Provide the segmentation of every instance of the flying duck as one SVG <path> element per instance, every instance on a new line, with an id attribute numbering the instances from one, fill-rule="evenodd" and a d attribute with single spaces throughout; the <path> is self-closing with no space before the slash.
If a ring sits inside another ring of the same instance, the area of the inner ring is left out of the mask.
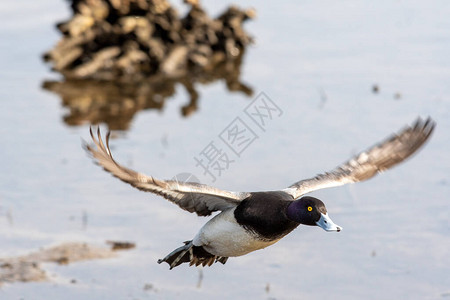
<path id="1" fill-rule="evenodd" d="M 157 261 L 168 263 L 171 269 L 183 263 L 198 266 L 210 266 L 217 261 L 225 265 L 228 258 L 244 255 L 248 253 L 274 244 L 301 224 L 320 227 L 325 230 L 338 232 L 343 229 L 332 221 L 323 202 L 316 198 L 304 195 L 313 191 L 366 180 L 398 164 L 413 154 L 428 140 L 435 126 L 435 122 L 430 117 L 425 120 L 418 118 L 413 124 L 359 154 L 332 170 L 295 183 L 283 190 L 258 192 L 234 192 L 222 190 L 203 184 L 170 180 L 162 180 L 136 172 L 119 164 L 113 159 L 109 145 L 109 131 L 104 144 L 99 129 L 95 138 L 91 127 L 90 132 L 94 145 L 84 144 L 86 150 L 90 153 L 97 163 L 114 176 L 140 190 L 155 193 L 178 205 L 182 209 L 195 213 L 199 216 L 209 216 L 212 212 L 221 211 L 204 225 L 194 238 Z"/>

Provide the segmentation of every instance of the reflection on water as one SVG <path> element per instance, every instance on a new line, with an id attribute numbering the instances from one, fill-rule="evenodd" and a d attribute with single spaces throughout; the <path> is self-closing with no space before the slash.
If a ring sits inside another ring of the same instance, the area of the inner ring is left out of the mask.
<path id="1" fill-rule="evenodd" d="M 178 78 L 172 78 L 161 75 L 152 76 L 145 80 L 133 82 L 86 80 L 77 80 L 47 81 L 43 82 L 43 88 L 59 95 L 62 100 L 62 106 L 68 108 L 69 112 L 63 117 L 65 123 L 71 126 L 76 126 L 86 122 L 92 124 L 104 123 L 112 130 L 127 130 L 134 116 L 139 110 L 152 109 L 162 110 L 167 99 L 175 94 L 177 83 L 181 84 L 189 94 L 189 101 L 179 109 L 182 116 L 186 117 L 197 111 L 198 107 L 199 94 L 195 86 L 196 83 L 209 84 L 219 80 L 225 80 L 228 91 L 233 92 L 241 92 L 248 96 L 253 94 L 252 88 L 240 80 L 242 61 L 245 51 L 241 51 L 240 55 L 232 60 L 224 60 L 218 57 L 215 65 L 205 71 L 186 75 Z"/>

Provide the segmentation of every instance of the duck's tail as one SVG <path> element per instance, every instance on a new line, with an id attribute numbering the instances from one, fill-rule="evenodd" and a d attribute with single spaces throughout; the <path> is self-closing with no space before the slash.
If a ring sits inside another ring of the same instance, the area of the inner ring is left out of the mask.
<path id="1" fill-rule="evenodd" d="M 186 241 L 184 246 L 177 248 L 162 259 L 159 259 L 158 262 L 160 264 L 164 262 L 168 263 L 171 269 L 183 263 L 188 263 L 189 261 L 189 266 L 195 265 L 196 266 L 202 265 L 203 266 L 211 266 L 213 263 L 218 262 L 225 264 L 228 258 L 228 257 L 217 256 L 212 254 L 208 252 L 201 246 L 194 246 L 192 241 Z"/>

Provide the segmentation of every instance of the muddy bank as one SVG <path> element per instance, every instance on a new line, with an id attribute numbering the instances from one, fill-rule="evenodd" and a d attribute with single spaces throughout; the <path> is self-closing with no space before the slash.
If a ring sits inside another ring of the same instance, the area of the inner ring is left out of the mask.
<path id="1" fill-rule="evenodd" d="M 51 280 L 42 265 L 46 263 L 69 264 L 81 261 L 111 258 L 118 256 L 116 250 L 132 249 L 135 245 L 133 243 L 125 242 L 107 242 L 108 246 L 100 246 L 83 243 L 67 243 L 56 246 L 45 248 L 29 254 L 15 257 L 5 258 L 0 258 L 0 286 L 5 283 L 24 282 L 33 282 L 46 281 Z"/>

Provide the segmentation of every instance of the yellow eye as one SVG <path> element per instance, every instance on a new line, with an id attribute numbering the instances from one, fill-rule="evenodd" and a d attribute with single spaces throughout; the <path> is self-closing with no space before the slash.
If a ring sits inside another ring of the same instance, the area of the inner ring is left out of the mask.
<path id="1" fill-rule="evenodd" d="M 310 211 L 312 211 L 312 207 L 310 206 L 308 206 L 307 210 Z"/>

